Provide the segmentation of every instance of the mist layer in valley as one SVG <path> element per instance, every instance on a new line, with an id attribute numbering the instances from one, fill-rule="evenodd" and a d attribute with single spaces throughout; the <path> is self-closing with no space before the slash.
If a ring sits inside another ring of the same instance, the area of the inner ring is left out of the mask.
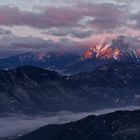
<path id="1" fill-rule="evenodd" d="M 5 140 L 21 136 L 32 131 L 41 127 L 48 124 L 61 124 L 69 122 L 74 121 L 81 119 L 90 115 L 97 115 L 104 114 L 112 112 L 119 110 L 129 110 L 131 111 L 140 109 L 140 106 L 126 106 L 128 107 L 118 108 L 110 108 L 102 110 L 98 110 L 93 112 L 88 112 L 76 113 L 67 111 L 52 113 L 48 113 L 45 115 L 35 116 L 17 115 L 13 114 L 5 116 L 1 116 L 0 119 L 0 140 Z"/>

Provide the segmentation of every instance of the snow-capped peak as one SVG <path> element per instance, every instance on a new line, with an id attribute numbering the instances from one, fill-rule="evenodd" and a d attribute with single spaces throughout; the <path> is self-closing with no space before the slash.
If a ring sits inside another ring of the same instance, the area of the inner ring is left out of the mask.
<path id="1" fill-rule="evenodd" d="M 89 49 L 84 53 L 84 57 L 85 59 L 90 58 L 94 58 L 107 59 L 111 59 L 120 60 L 125 54 L 125 53 L 129 54 L 127 53 L 133 50 L 130 50 L 130 46 L 128 42 L 126 41 L 124 36 L 118 36 L 118 37 L 111 39 L 110 38 L 102 40 L 95 46 Z M 138 50 L 139 53 L 135 53 L 138 55 L 140 55 L 140 50 L 139 52 Z"/>

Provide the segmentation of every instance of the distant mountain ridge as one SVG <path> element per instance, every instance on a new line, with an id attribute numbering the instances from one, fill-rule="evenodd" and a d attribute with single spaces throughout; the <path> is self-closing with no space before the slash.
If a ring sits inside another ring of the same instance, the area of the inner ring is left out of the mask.
<path id="1" fill-rule="evenodd" d="M 10 69 L 15 68 L 20 66 L 29 65 L 44 68 L 52 70 L 60 71 L 64 69 L 65 69 L 65 67 L 79 60 L 80 56 L 77 54 L 68 53 L 64 52 L 49 52 L 45 51 L 43 52 L 31 52 L 14 56 L 8 58 L 2 59 L 0 59 L 0 69 Z"/>

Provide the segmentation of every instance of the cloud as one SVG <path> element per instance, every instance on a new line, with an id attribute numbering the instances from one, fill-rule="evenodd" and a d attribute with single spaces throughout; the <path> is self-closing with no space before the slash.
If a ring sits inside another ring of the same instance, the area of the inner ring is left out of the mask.
<path id="1" fill-rule="evenodd" d="M 34 37 L 28 36 L 26 37 L 16 36 L 11 32 L 7 30 L 1 29 L 0 30 L 0 34 L 7 34 L 4 36 L 2 35 L 1 39 L 0 37 L 0 56 L 1 58 L 6 57 L 13 55 L 15 55 L 21 53 L 31 52 L 38 51 L 49 51 L 47 52 L 54 51 L 61 51 L 78 52 L 82 51 L 87 45 L 87 42 L 83 41 L 74 41 L 70 39 L 64 37 L 56 41 L 51 39 L 47 40 L 45 40 L 41 38 Z"/>
<path id="2" fill-rule="evenodd" d="M 68 9 L 65 7 L 60 8 L 52 7 L 46 7 L 48 8 L 44 11 L 40 12 L 35 12 L 23 11 L 18 8 L 13 7 L 13 8 L 5 6 L 6 7 L 0 7 L 0 25 L 9 26 L 20 25 L 24 25 L 39 28 L 45 28 L 53 26 L 70 26 L 74 25 L 76 21 L 80 18 L 77 12 L 76 13 L 74 9 Z"/>
<path id="3" fill-rule="evenodd" d="M 2 36 L 8 35 L 12 35 L 12 32 L 10 30 L 6 30 L 2 28 L 0 28 L 0 35 L 4 35 Z"/>
<path id="4" fill-rule="evenodd" d="M 138 12 L 132 15 L 131 16 L 131 20 L 133 20 L 133 22 L 132 27 L 135 28 L 140 28 L 140 11 L 138 11 Z"/>
<path id="5" fill-rule="evenodd" d="M 126 42 L 128 42 L 130 44 L 130 48 L 133 49 L 135 47 L 136 48 L 140 48 L 140 35 L 138 36 L 125 36 Z"/>
<path id="6" fill-rule="evenodd" d="M 80 3 L 76 2 L 70 4 L 55 6 L 57 5 L 43 6 L 38 6 L 34 9 L 29 11 L 18 8 L 17 7 L 3 6 L 0 7 L 0 25 L 11 30 L 5 30 L 0 27 L 0 55 L 3 57 L 7 50 L 7 55 L 12 54 L 22 53 L 32 51 L 42 50 L 53 51 L 62 50 L 71 51 L 80 51 L 87 47 L 91 46 L 95 36 L 108 34 L 112 34 L 123 30 L 125 34 L 127 28 L 133 29 L 137 28 L 136 29 L 140 27 L 140 13 L 138 12 L 135 14 L 130 12 L 129 6 L 124 4 L 108 3 L 103 2 L 97 3 L 90 3 L 85 1 Z M 23 26 L 28 27 L 31 29 L 34 28 L 37 32 L 35 35 L 33 31 L 28 34 L 39 37 L 34 37 L 27 35 L 30 31 L 24 32 Z M 20 33 L 15 31 L 16 36 L 10 32 L 14 30 L 13 26 L 20 27 L 21 30 Z M 135 21 L 132 27 L 132 21 Z"/>
<path id="7" fill-rule="evenodd" d="M 98 5 L 90 5 L 92 4 L 88 5 L 87 3 L 86 8 L 87 9 L 95 9 L 87 12 L 89 13 L 86 15 L 93 17 L 93 19 L 89 21 L 89 25 L 93 27 L 97 32 L 101 32 L 111 30 L 115 31 L 116 30 L 124 26 L 126 26 L 126 22 L 128 19 L 128 14 L 126 10 L 127 10 L 127 6 L 124 5 L 122 6 L 117 5 L 109 3 L 104 3 L 97 6 Z M 86 5 L 83 5 L 83 9 L 85 6 Z"/>
<path id="8" fill-rule="evenodd" d="M 126 106 L 128 107 L 116 108 L 108 108 L 106 109 L 98 110 L 91 112 L 84 112 L 78 113 L 66 111 L 50 113 L 48 113 L 44 115 L 33 116 L 19 115 L 10 115 L 5 117 L 1 117 L 0 120 L 0 126 L 3 126 L 1 127 L 0 128 L 0 139 L 8 139 L 9 137 L 13 137 L 26 134 L 27 133 L 29 133 L 45 125 L 52 124 L 62 124 L 67 123 L 72 121 L 76 121 L 86 117 L 90 115 L 95 115 L 97 116 L 103 114 L 111 113 L 119 110 L 126 111 L 126 110 L 129 111 L 139 110 L 140 108 L 140 106 Z M 14 126 L 16 127 L 13 127 Z"/>
<path id="9" fill-rule="evenodd" d="M 124 24 L 123 20 L 125 20 L 126 12 L 126 6 L 120 6 L 113 4 L 107 3 L 93 4 L 89 4 L 81 3 L 83 4 L 78 4 L 71 6 L 62 6 L 58 7 L 54 6 L 40 7 L 40 11 L 32 11 L 32 12 L 20 10 L 19 8 L 13 7 L 3 6 L 5 7 L 0 7 L 0 25 L 8 26 L 12 26 L 17 25 L 17 26 L 21 25 L 33 27 L 38 28 L 62 27 L 82 27 L 83 25 L 81 21 L 85 18 L 88 17 L 92 17 L 93 21 L 88 24 L 88 22 L 83 26 L 88 26 L 92 25 L 97 30 L 103 28 L 101 29 L 110 28 L 115 28 L 119 27 Z M 75 35 L 79 36 L 76 34 L 75 34 Z"/>
<path id="10" fill-rule="evenodd" d="M 83 39 L 84 38 L 90 37 L 93 33 L 93 31 L 91 30 L 86 30 L 71 28 L 73 29 L 69 28 L 53 28 L 49 30 L 41 33 L 44 33 L 42 34 L 52 35 L 60 37 L 71 36 L 69 37 L 79 38 Z"/>

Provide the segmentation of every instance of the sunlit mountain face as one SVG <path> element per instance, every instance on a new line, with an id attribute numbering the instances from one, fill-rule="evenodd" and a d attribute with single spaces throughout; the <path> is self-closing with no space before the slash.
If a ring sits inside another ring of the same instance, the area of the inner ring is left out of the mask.
<path id="1" fill-rule="evenodd" d="M 85 50 L 84 57 L 86 59 L 92 58 L 107 59 L 111 59 L 120 60 L 126 57 L 126 56 L 130 56 L 138 58 L 140 57 L 140 49 L 138 48 L 137 48 L 125 40 L 125 36 L 117 36 L 119 37 L 108 39 L 102 40 L 95 46 L 91 48 L 89 48 L 86 52 Z"/>
<path id="2" fill-rule="evenodd" d="M 88 49 L 84 52 L 83 51 L 83 56 L 76 62 L 68 66 L 64 71 L 64 73 L 69 74 L 76 74 L 82 72 L 90 72 L 96 69 L 105 64 L 107 64 L 115 62 L 125 62 L 140 63 L 140 50 L 138 46 L 137 46 L 135 42 L 133 42 L 130 40 L 125 36 L 117 36 L 115 37 L 103 38 L 98 41 L 98 43 L 97 43 Z"/>

